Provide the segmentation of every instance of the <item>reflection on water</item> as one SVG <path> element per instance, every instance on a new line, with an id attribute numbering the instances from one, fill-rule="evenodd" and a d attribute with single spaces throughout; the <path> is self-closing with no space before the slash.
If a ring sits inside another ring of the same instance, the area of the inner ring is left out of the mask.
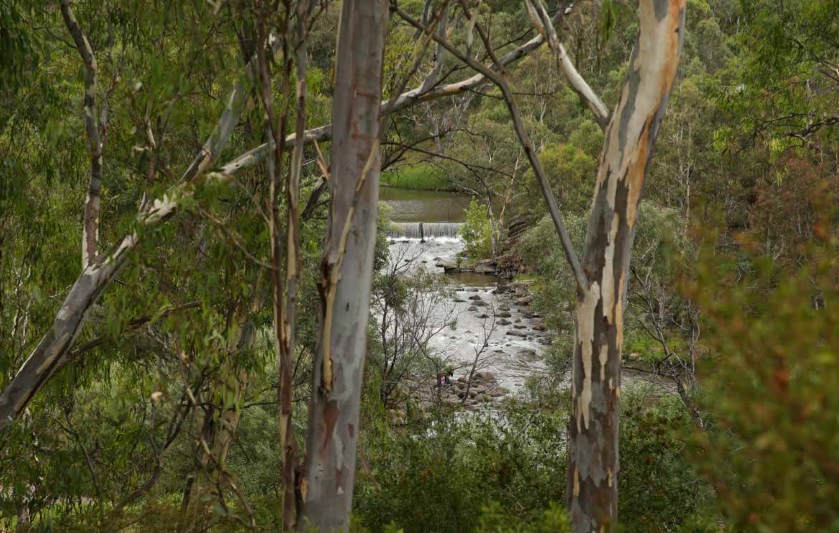
<path id="1" fill-rule="evenodd" d="M 392 208 L 390 216 L 394 222 L 465 222 L 464 210 L 469 206 L 470 196 L 463 194 L 446 192 L 415 190 L 387 187 L 381 187 L 380 192 L 380 201 L 385 203 Z"/>

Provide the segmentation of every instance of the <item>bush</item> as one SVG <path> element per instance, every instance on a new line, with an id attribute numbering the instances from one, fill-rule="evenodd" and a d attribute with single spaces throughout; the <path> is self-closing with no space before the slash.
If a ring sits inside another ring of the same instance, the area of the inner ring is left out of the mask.
<path id="1" fill-rule="evenodd" d="M 492 513 L 494 522 L 502 519 L 512 528 L 539 521 L 552 502 L 564 502 L 566 461 L 564 453 L 565 415 L 559 412 L 509 408 L 495 416 L 470 416 L 459 421 L 444 415 L 414 429 L 407 435 L 377 432 L 366 435 L 369 464 L 374 465 L 371 475 L 360 477 L 356 487 L 355 511 L 365 525 L 375 531 L 381 531 L 389 524 L 395 524 L 408 532 L 451 532 L 472 531 L 480 527 L 484 508 L 490 502 L 498 502 Z M 524 531 L 519 528 L 496 531 Z"/>
<path id="2" fill-rule="evenodd" d="M 446 176 L 439 168 L 426 164 L 415 164 L 401 167 L 397 170 L 393 170 L 382 173 L 381 178 L 381 185 L 406 189 L 445 191 L 451 191 L 455 189 Z"/>
<path id="3" fill-rule="evenodd" d="M 785 277 L 771 257 L 754 259 L 755 268 L 747 277 L 720 276 L 720 253 L 712 251 L 699 263 L 699 277 L 693 292 L 711 328 L 706 341 L 717 355 L 709 364 L 702 399 L 712 430 L 697 437 L 703 448 L 694 457 L 718 493 L 721 510 L 735 531 L 839 531 L 839 394 L 839 288 L 839 261 L 835 238 L 816 250 L 798 248 L 798 259 L 805 266 Z"/>
<path id="4" fill-rule="evenodd" d="M 469 207 L 465 210 L 466 220 L 461 230 L 461 235 L 465 243 L 465 251 L 468 256 L 474 259 L 490 257 L 492 253 L 491 224 L 486 207 L 480 204 L 473 198 L 470 202 Z"/>

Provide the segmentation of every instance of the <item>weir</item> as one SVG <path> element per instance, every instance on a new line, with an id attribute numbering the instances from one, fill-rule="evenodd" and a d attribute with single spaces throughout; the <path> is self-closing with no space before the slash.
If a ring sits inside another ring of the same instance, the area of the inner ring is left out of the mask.
<path id="1" fill-rule="evenodd" d="M 451 238 L 455 239 L 459 237 L 463 223 L 445 222 L 403 222 L 401 223 L 392 223 L 388 232 L 388 237 L 395 238 L 403 238 L 424 240 L 438 238 Z"/>

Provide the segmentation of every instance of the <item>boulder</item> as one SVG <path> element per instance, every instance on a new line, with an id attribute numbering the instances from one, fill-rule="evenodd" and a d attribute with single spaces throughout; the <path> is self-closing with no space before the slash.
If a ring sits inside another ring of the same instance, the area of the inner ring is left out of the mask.
<path id="1" fill-rule="evenodd" d="M 498 321 L 498 324 L 503 326 L 510 325 L 511 323 L 510 321 L 505 318 L 503 318 Z"/>
<path id="2" fill-rule="evenodd" d="M 496 266 L 494 262 L 490 260 L 481 260 L 476 263 L 473 268 L 476 273 L 489 274 L 494 274 L 496 271 Z"/>
<path id="3" fill-rule="evenodd" d="M 482 300 L 481 296 L 479 295 L 471 295 L 473 296 L 468 296 L 469 300 L 473 300 L 478 301 Z"/>
<path id="4" fill-rule="evenodd" d="M 473 379 L 476 379 L 481 381 L 492 382 L 497 382 L 496 377 L 491 372 L 485 371 L 487 372 L 478 372 L 473 375 Z"/>
<path id="5" fill-rule="evenodd" d="M 459 268 L 456 262 L 449 260 L 440 260 L 434 265 L 439 268 L 443 268 L 445 273 L 455 272 L 459 270 Z"/>
<path id="6" fill-rule="evenodd" d="M 496 316 L 500 318 L 509 318 L 512 316 L 510 312 L 508 311 L 500 311 L 496 313 Z"/>
<path id="7" fill-rule="evenodd" d="M 526 337 L 526 334 L 520 331 L 513 329 L 506 331 L 506 335 L 519 337 L 523 338 Z"/>

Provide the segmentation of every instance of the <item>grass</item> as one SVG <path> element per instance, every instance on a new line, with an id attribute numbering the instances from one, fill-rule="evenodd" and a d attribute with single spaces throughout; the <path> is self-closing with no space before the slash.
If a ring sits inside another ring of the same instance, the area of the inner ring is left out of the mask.
<path id="1" fill-rule="evenodd" d="M 450 191 L 456 190 L 445 176 L 440 169 L 428 164 L 415 164 L 417 165 L 404 166 L 397 169 L 384 172 L 381 177 L 382 186 L 421 190 Z"/>

